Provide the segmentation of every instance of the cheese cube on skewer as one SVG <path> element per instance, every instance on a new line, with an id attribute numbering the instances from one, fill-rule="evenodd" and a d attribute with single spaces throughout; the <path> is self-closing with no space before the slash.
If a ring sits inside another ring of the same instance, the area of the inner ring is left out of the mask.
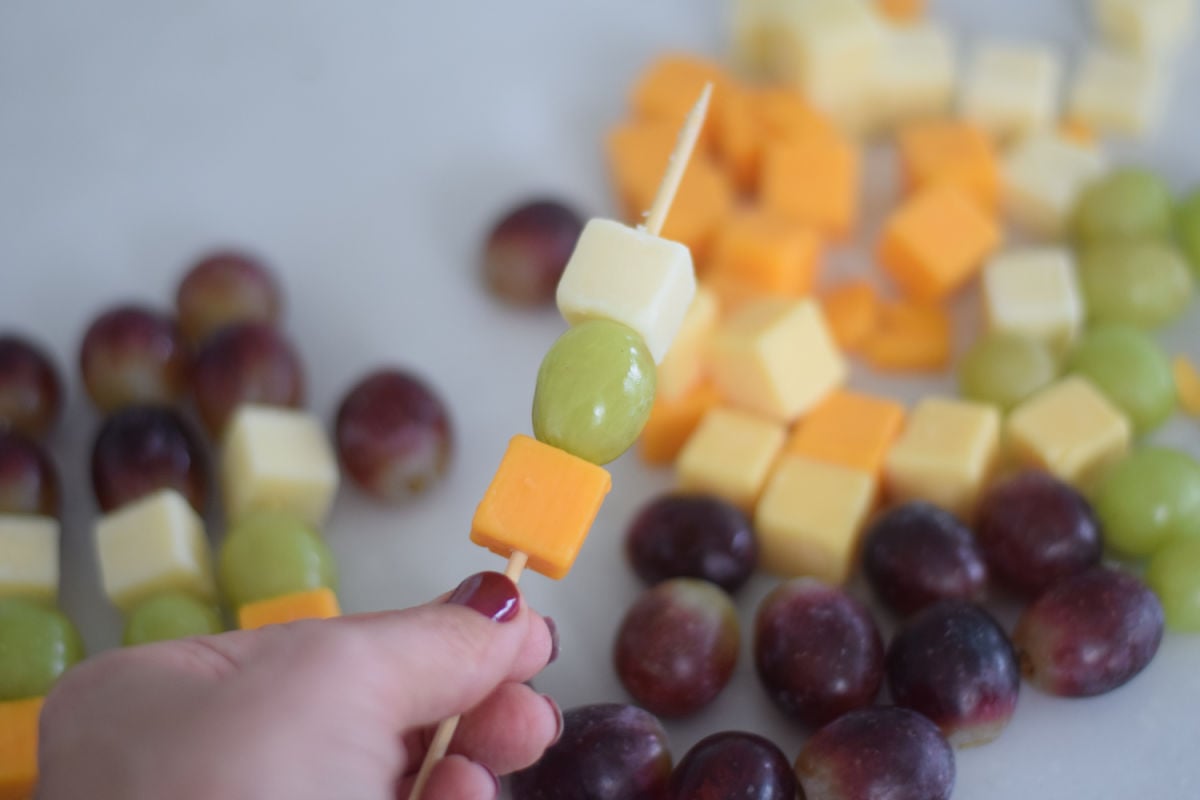
<path id="1" fill-rule="evenodd" d="M 989 328 L 997 332 L 1021 335 L 1047 342 L 1058 352 L 1063 353 L 1077 337 L 1084 323 L 1084 305 L 1071 251 L 1061 248 L 1031 248 L 1012 251 L 995 257 L 984 269 L 982 287 L 984 309 Z"/>
<path id="2" fill-rule="evenodd" d="M 38 769 L 37 759 L 40 717 L 44 699 L 39 698 L 0 702 L 0 799 L 23 800 L 32 796 L 37 781 Z"/>
<path id="3" fill-rule="evenodd" d="M 961 102 L 963 116 L 981 125 L 1001 140 L 1023 136 L 1048 126 L 1055 117 L 1062 76 L 1062 66 L 1054 51 L 1046 45 L 988 43 L 980 46 L 969 65 Z"/>
<path id="4" fill-rule="evenodd" d="M 1031 136 L 1015 146 L 1005 159 L 1002 170 L 1005 207 L 1011 217 L 1019 224 L 1038 235 L 1048 237 L 1062 237 L 1066 232 L 1069 220 L 1079 196 L 1088 183 L 1100 177 L 1106 168 L 1107 161 L 1100 149 L 1071 141 L 1058 135 L 1046 134 Z"/>
<path id="5" fill-rule="evenodd" d="M 59 550 L 60 528 L 58 521 L 53 518 L 29 515 L 0 515 L 0 597 L 17 596 L 52 602 L 56 599 L 59 587 Z"/>
<path id="6" fill-rule="evenodd" d="M 1150 133 L 1158 121 L 1164 101 L 1165 77 L 1160 66 L 1151 64 L 1132 55 L 1104 49 L 1094 49 L 1085 55 L 1078 70 L 1069 100 L 1069 116 L 1092 126 L 1098 130 L 1133 137 L 1145 136 Z"/>

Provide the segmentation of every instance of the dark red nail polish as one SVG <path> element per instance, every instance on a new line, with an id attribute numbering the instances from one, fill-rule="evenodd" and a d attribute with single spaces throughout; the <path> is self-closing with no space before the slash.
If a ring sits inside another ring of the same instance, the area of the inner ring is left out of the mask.
<path id="1" fill-rule="evenodd" d="M 455 589 L 446 602 L 468 607 L 497 622 L 505 622 L 513 619 L 517 616 L 520 606 L 520 597 L 516 585 L 506 576 L 497 572 L 480 572 L 466 579 Z"/>
<path id="2" fill-rule="evenodd" d="M 560 655 L 560 640 L 557 626 L 554 620 L 548 616 L 543 618 L 551 638 L 551 651 L 546 665 L 554 663 Z"/>
<path id="3" fill-rule="evenodd" d="M 562 737 L 565 723 L 562 711 L 558 704 L 548 695 L 541 695 L 547 701 L 553 710 L 556 716 L 556 731 L 553 738 L 550 743 L 550 747 L 557 743 Z"/>

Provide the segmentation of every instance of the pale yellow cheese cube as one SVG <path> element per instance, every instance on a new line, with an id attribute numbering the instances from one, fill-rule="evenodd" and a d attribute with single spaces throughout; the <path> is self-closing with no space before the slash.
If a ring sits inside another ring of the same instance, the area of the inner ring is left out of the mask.
<path id="1" fill-rule="evenodd" d="M 932 503 L 964 518 L 969 517 L 995 464 L 999 449 L 1001 416 L 997 409 L 988 405 L 934 397 L 919 402 L 909 416 L 907 426 L 887 456 L 884 468 L 884 490 L 892 500 L 901 502 L 919 500 Z"/>
<path id="2" fill-rule="evenodd" d="M 1141 137 L 1150 133 L 1158 122 L 1164 102 L 1165 76 L 1160 66 L 1138 58 L 1136 55 L 1103 49 L 1092 49 L 1082 58 L 1069 99 L 1069 116 L 1100 131 L 1132 137 Z"/>
<path id="3" fill-rule="evenodd" d="M 740 70 L 750 76 L 773 80 L 782 79 L 789 74 L 785 69 L 787 38 L 781 35 L 780 25 L 786 14 L 786 7 L 794 0 L 733 0 L 731 21 L 733 60 Z"/>
<path id="4" fill-rule="evenodd" d="M 673 344 L 657 370 L 656 398 L 668 402 L 676 400 L 687 394 L 701 379 L 704 372 L 705 353 L 718 316 L 718 302 L 715 294 L 707 287 L 697 287 L 695 295 Z"/>
<path id="5" fill-rule="evenodd" d="M 1049 238 L 1060 238 L 1064 236 L 1079 195 L 1086 186 L 1103 174 L 1107 166 L 1107 160 L 1099 148 L 1069 140 L 1057 134 L 1042 133 L 1033 135 L 1016 144 L 1004 159 L 1002 170 L 1005 208 L 1014 221 L 1036 235 Z"/>
<path id="6" fill-rule="evenodd" d="M 1192 35 L 1195 22 L 1196 0 L 1091 0 L 1097 24 L 1106 39 L 1120 47 L 1127 48 L 1146 56 L 1165 56 L 1171 54 Z"/>
<path id="7" fill-rule="evenodd" d="M 59 553 L 60 527 L 57 520 L 49 517 L 30 515 L 0 514 L 0 597 L 26 597 L 36 600 L 53 602 L 57 596 L 59 585 Z"/>
<path id="8" fill-rule="evenodd" d="M 696 284 L 690 250 L 685 246 L 611 220 L 593 219 L 586 224 L 557 287 L 557 305 L 564 318 L 572 325 L 591 319 L 607 319 L 626 325 L 641 335 L 656 363 L 661 363 L 672 344 L 694 297 Z"/>
<path id="9" fill-rule="evenodd" d="M 1064 353 L 1081 331 L 1085 317 L 1084 304 L 1077 277 L 1073 253 L 1069 249 L 1044 247 L 1012 250 L 994 257 L 985 267 L 982 278 L 982 295 L 985 314 L 990 331 L 1021 335 L 1047 342 L 1056 352 Z"/>
<path id="10" fill-rule="evenodd" d="M 1047 470 L 1061 479 L 1081 487 L 1089 486 L 1106 467 L 1127 453 L 1131 443 L 1132 433 L 1130 422 L 1095 386 L 1082 376 L 1069 376 L 1034 395 L 1011 412 L 1006 425 L 1006 439 L 1010 450 L 1019 462 Z"/>
<path id="11" fill-rule="evenodd" d="M 717 407 L 706 415 L 681 451 L 676 464 L 679 485 L 682 489 L 715 494 L 749 512 L 753 510 L 754 506 L 786 438 L 786 430 L 783 425 L 746 412 Z"/>
<path id="12" fill-rule="evenodd" d="M 319 420 L 307 412 L 275 407 L 244 405 L 236 411 L 226 435 L 221 462 L 221 476 L 224 502 L 229 522 L 235 523 L 249 513 L 265 510 L 282 511 L 296 516 L 317 527 L 323 525 L 336 494 L 339 478 L 336 456 Z"/>
<path id="13" fill-rule="evenodd" d="M 186 591 L 211 600 L 215 595 L 210 552 L 202 521 L 185 498 L 175 490 L 163 490 L 126 505 L 100 518 L 95 527 L 95 542 L 103 588 L 110 600 L 120 609 L 128 611 L 149 596 L 167 590 Z"/>
<path id="14" fill-rule="evenodd" d="M 762 495 L 755 514 L 755 527 L 759 537 L 761 566 L 770 572 L 787 577 L 811 576 L 831 584 L 844 583 L 852 573 L 863 527 L 873 507 L 877 490 L 875 478 L 863 472 L 798 456 L 787 456 L 781 460 Z"/>
<path id="15" fill-rule="evenodd" d="M 1055 119 L 1062 78 L 1062 65 L 1054 50 L 1047 46 L 1033 43 L 1017 44 L 990 42 L 979 45 L 968 67 L 962 91 L 961 110 L 966 118 L 975 122 L 1002 140 L 1018 138 L 1047 127 Z"/>
<path id="16" fill-rule="evenodd" d="M 913 120 L 943 116 L 949 111 L 952 104 L 955 85 L 955 52 L 953 39 L 948 29 L 937 22 L 928 21 L 910 25 L 886 26 L 883 46 L 870 78 L 868 110 L 871 115 L 872 129 L 888 129 Z"/>
<path id="17" fill-rule="evenodd" d="M 822 400 L 846 380 L 847 366 L 830 332 L 818 303 L 811 299 L 770 298 L 748 304 L 719 327 L 711 345 L 709 365 L 712 379 L 724 395 L 735 405 L 785 423 L 790 422 Z"/>

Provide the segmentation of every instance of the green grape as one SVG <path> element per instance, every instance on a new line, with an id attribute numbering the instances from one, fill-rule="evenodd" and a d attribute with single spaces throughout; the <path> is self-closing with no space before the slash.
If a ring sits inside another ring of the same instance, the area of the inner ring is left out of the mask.
<path id="1" fill-rule="evenodd" d="M 1141 557 L 1155 553 L 1162 544 L 1178 536 L 1200 536 L 1200 464 L 1185 453 L 1161 447 L 1148 447 L 1136 451 L 1111 468 L 1098 485 L 1094 497 L 1095 510 L 1103 526 L 1106 542 L 1121 555 Z"/>
<path id="2" fill-rule="evenodd" d="M 558 339 L 547 354 L 539 369 L 533 405 L 533 427 L 537 439 L 596 464 L 605 464 L 617 458 L 635 442 L 646 422 L 654 399 L 657 376 L 655 364 L 641 336 L 626 326 L 607 320 L 591 320 L 573 327 Z"/>
<path id="3" fill-rule="evenodd" d="M 966 398 L 996 405 L 1004 410 L 1011 409 L 1039 389 L 1047 385 L 1057 377 L 1058 368 L 1055 358 L 1046 344 L 1035 339 L 1016 335 L 994 333 L 979 340 L 964 357 L 959 366 L 959 392 Z"/>
<path id="4" fill-rule="evenodd" d="M 1190 633 L 1200 633 L 1200 538 L 1194 537 L 1174 539 L 1157 552 L 1151 560 L 1145 575 L 1146 582 L 1157 594 L 1164 609 L 1167 626 L 1176 631 Z"/>
<path id="5" fill-rule="evenodd" d="M 1092 244 L 1110 241 L 1150 240 L 1167 240 L 1171 235 L 1173 211 L 1173 203 L 1169 187 L 1160 177 L 1148 171 L 1134 168 L 1118 169 L 1087 187 L 1083 192 L 1076 206 L 1072 222 L 1075 237 L 1078 244 Z"/>
<path id="6" fill-rule="evenodd" d="M 1194 272 L 1200 277 L 1200 190 L 1197 190 L 1181 203 L 1176 220 L 1177 237 L 1182 248 L 1189 261 Z"/>
<path id="7" fill-rule="evenodd" d="M 0 702 L 45 696 L 63 673 L 83 657 L 83 647 L 77 631 L 71 621 L 58 611 L 24 599 L 6 598 L 0 600 Z"/>
<path id="8" fill-rule="evenodd" d="M 188 594 L 181 592 L 166 592 L 154 596 L 137 605 L 128 616 L 124 634 L 124 644 L 130 646 L 218 633 L 224 629 L 216 608 Z"/>
<path id="9" fill-rule="evenodd" d="M 1095 328 L 1084 335 L 1068 358 L 1065 371 L 1085 376 L 1129 417 L 1137 434 L 1153 430 L 1167 420 L 1175 409 L 1176 389 L 1168 357 L 1153 338 L 1139 329 L 1125 325 L 1111 325 Z"/>
<path id="10" fill-rule="evenodd" d="M 229 530 L 220 548 L 219 563 L 221 588 L 230 607 L 236 609 L 248 603 L 323 587 L 336 589 L 335 568 L 332 555 L 318 533 L 302 520 L 279 512 L 260 512 L 246 517 Z"/>
<path id="11" fill-rule="evenodd" d="M 1080 257 L 1080 280 L 1090 321 L 1094 323 L 1127 323 L 1146 328 L 1158 327 L 1176 319 L 1186 310 L 1192 291 L 1192 278 L 1185 260 L 1172 245 L 1155 242 L 1110 242 L 1085 248 Z"/>

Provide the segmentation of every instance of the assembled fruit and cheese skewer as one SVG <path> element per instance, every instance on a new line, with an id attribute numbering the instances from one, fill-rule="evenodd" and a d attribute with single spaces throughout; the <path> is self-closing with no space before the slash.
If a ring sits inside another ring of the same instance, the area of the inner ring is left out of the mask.
<path id="1" fill-rule="evenodd" d="M 539 370 L 533 406 L 534 438 L 515 435 L 474 517 L 470 539 L 509 560 L 504 574 L 516 583 L 527 566 L 555 580 L 567 574 L 612 483 L 603 465 L 617 458 L 636 441 L 649 415 L 655 394 L 656 365 L 666 354 L 694 297 L 696 284 L 689 248 L 659 236 L 705 120 L 712 89 L 708 84 L 686 120 L 645 223 L 637 229 L 605 219 L 591 219 L 581 235 L 556 291 L 559 310 L 572 326 L 550 349 Z M 409 800 L 419 800 L 434 765 L 445 755 L 460 718 L 454 717 L 440 723 L 415 782 Z"/>

